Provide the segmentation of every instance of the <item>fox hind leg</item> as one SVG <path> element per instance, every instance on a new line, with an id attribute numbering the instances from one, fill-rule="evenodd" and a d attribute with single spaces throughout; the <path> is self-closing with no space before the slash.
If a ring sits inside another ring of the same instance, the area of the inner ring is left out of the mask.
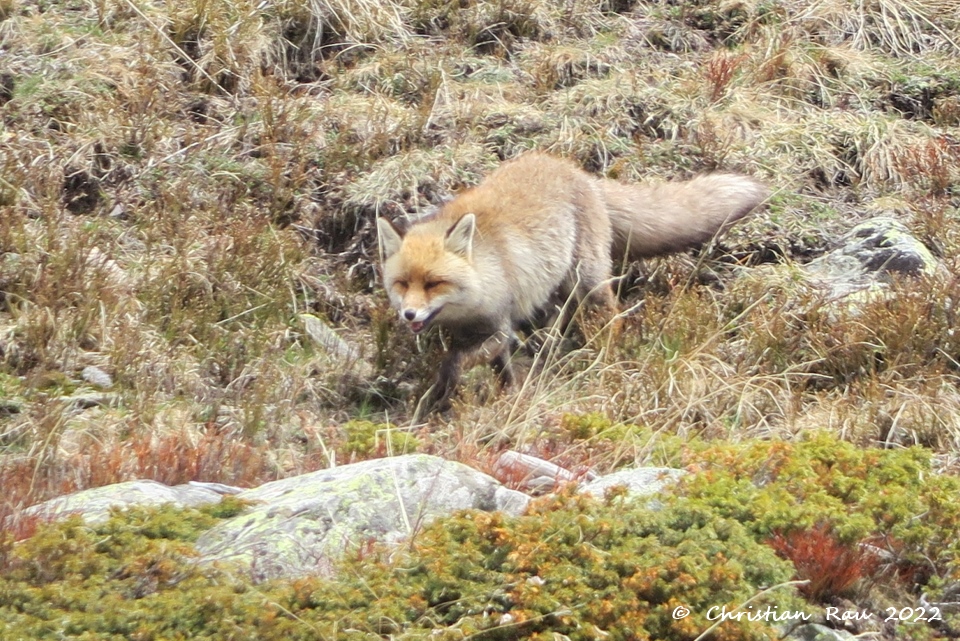
<path id="1" fill-rule="evenodd" d="M 575 274 L 561 291 L 561 294 L 566 294 L 566 301 L 560 311 L 559 324 L 561 335 L 565 335 L 571 324 L 576 320 L 578 327 L 581 331 L 592 328 L 599 329 L 616 320 L 618 309 L 617 299 L 612 287 L 612 277 L 609 267 L 598 261 L 582 261 L 578 266 Z"/>

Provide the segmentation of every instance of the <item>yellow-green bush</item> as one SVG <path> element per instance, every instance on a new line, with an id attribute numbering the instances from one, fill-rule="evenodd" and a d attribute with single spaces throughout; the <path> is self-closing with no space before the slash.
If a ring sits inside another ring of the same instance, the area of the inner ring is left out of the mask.
<path id="1" fill-rule="evenodd" d="M 696 442 L 687 455 L 692 471 L 676 492 L 661 497 L 662 508 L 654 511 L 614 490 L 604 500 L 568 494 L 538 499 L 522 517 L 467 510 L 419 530 L 408 544 L 391 550 L 366 545 L 351 553 L 332 580 L 314 577 L 254 585 L 240 571 L 197 564 L 191 543 L 200 532 L 241 509 L 235 503 L 199 510 L 132 510 L 94 527 L 75 520 L 40 527 L 35 535 L 7 550 L 0 572 L 0 624 L 15 639 L 111 638 L 122 639 L 450 639 L 473 635 L 486 639 L 542 639 L 564 634 L 569 639 L 694 639 L 714 623 L 707 615 L 713 605 L 731 611 L 764 590 L 796 578 L 811 579 L 807 603 L 789 585 L 773 589 L 748 605 L 754 611 L 816 614 L 837 595 L 855 599 L 858 606 L 882 613 L 886 605 L 913 602 L 922 592 L 931 603 L 944 600 L 960 576 L 960 507 L 956 503 L 960 479 L 932 471 L 929 453 L 921 448 L 892 451 L 858 448 L 822 434 L 795 443 L 769 442 L 708 446 Z M 712 633 L 722 639 L 758 639 L 773 633 L 765 621 L 726 622 Z M 816 571 L 839 559 L 844 581 L 827 581 Z M 914 625 L 900 630 L 906 638 L 925 638 L 932 628 Z M 682 604 L 692 614 L 676 620 L 672 612 Z M 798 545 L 811 536 L 823 545 Z"/>
<path id="2" fill-rule="evenodd" d="M 757 540 L 772 542 L 796 563 L 802 578 L 817 582 L 839 572 L 849 574 L 850 583 L 861 578 L 860 600 L 877 608 L 914 602 L 923 593 L 929 602 L 947 601 L 960 576 L 960 506 L 955 499 L 960 493 L 960 478 L 933 470 L 930 451 L 919 447 L 894 450 L 860 448 L 822 432 L 795 443 L 757 441 L 740 445 L 717 445 L 690 456 L 690 462 L 703 471 L 684 480 L 681 491 L 692 503 L 743 524 Z M 828 585 L 813 595 L 827 599 L 841 595 Z M 795 545 L 806 538 L 819 541 L 819 545 Z M 830 561 L 839 559 L 839 565 L 831 568 Z M 922 628 L 909 633 L 923 635 Z M 877 593 L 880 585 L 886 596 Z"/>
<path id="3" fill-rule="evenodd" d="M 336 580 L 313 578 L 251 586 L 239 574 L 197 564 L 189 541 L 215 521 L 209 510 L 119 512 L 106 524 L 88 528 L 76 519 L 45 527 L 20 545 L 0 578 L 0 625 L 12 639 L 296 639 L 459 638 L 479 633 L 486 639 L 539 639 L 562 633 L 571 639 L 691 639 L 711 625 L 705 612 L 712 605 L 734 608 L 762 589 L 788 579 L 793 569 L 770 549 L 754 541 L 743 526 L 681 500 L 656 513 L 612 495 L 607 501 L 565 495 L 538 501 L 525 516 L 513 519 L 496 513 L 468 512 L 437 522 L 417 534 L 411 545 L 393 553 L 364 550 L 346 561 Z M 718 633 L 725 639 L 759 639 L 771 631 L 760 623 L 723 624 Z M 783 610 L 797 605 L 788 588 L 772 592 L 764 603 Z M 674 619 L 671 612 L 681 604 L 693 610 L 688 619 Z"/>
<path id="4" fill-rule="evenodd" d="M 420 442 L 416 437 L 389 424 L 380 424 L 363 420 L 350 420 L 341 427 L 346 434 L 345 448 L 348 454 L 368 457 L 376 454 L 383 455 L 393 455 L 414 452 L 420 446 Z"/>

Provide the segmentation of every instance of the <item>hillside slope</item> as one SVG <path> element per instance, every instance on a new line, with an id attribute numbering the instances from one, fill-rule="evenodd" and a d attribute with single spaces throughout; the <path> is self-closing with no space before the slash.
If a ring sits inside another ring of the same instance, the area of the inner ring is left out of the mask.
<path id="1" fill-rule="evenodd" d="M 564 427 L 567 416 L 593 411 L 661 433 L 741 440 L 822 428 L 860 444 L 928 445 L 945 469 L 955 467 L 960 424 L 955 320 L 960 162 L 960 4 L 950 1 L 674 2 L 503 0 L 495 3 L 368 0 L 297 1 L 0 0 L 0 417 L 0 475 L 5 513 L 69 490 L 143 476 L 171 483 L 194 479 L 249 484 L 341 462 L 415 448 L 485 465 L 505 444 L 575 465 L 608 469 L 652 456 L 647 441 L 583 439 Z M 454 413 L 412 426 L 407 421 L 437 362 L 439 338 L 429 335 L 419 344 L 395 323 L 376 278 L 374 216 L 394 216 L 430 207 L 527 148 L 573 158 L 591 172 L 628 181 L 684 178 L 713 168 L 748 173 L 775 188 L 769 207 L 703 254 L 658 260 L 628 268 L 621 289 L 624 307 L 634 307 L 621 341 L 558 355 L 552 369 L 499 396 L 486 369 L 473 369 Z M 899 297 L 819 315 L 817 294 L 760 278 L 734 283 L 735 265 L 805 262 L 858 221 L 883 212 L 900 219 L 942 258 L 944 275 L 894 284 Z M 347 364 L 307 330 L 303 313 L 338 333 L 362 363 Z"/>

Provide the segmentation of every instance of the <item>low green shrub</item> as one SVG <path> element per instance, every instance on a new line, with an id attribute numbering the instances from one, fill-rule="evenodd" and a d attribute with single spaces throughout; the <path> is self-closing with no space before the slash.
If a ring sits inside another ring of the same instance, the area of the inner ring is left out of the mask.
<path id="1" fill-rule="evenodd" d="M 350 420 L 341 427 L 346 434 L 346 441 L 344 448 L 348 454 L 365 458 L 376 456 L 394 455 L 414 452 L 420 447 L 421 443 L 416 437 L 389 424 L 382 424 L 364 420 Z"/>
<path id="2" fill-rule="evenodd" d="M 737 445 L 717 445 L 691 455 L 687 462 L 700 472 L 684 479 L 680 490 L 694 505 L 743 524 L 758 541 L 767 541 L 797 566 L 797 578 L 810 580 L 803 593 L 816 602 L 829 603 L 839 597 L 854 597 L 862 604 L 878 609 L 917 603 L 922 594 L 928 603 L 950 602 L 960 582 L 960 504 L 955 500 L 960 492 L 960 478 L 933 470 L 931 451 L 920 447 L 891 450 L 858 447 L 825 433 L 814 433 L 795 443 L 758 441 Z M 910 626 L 909 635 L 924 635 L 922 626 Z M 955 625 L 954 616 L 942 613 L 949 626 Z"/>
<path id="3" fill-rule="evenodd" d="M 305 619 L 335 611 L 350 613 L 339 625 L 404 638 L 548 639 L 692 639 L 712 625 L 706 614 L 712 605 L 732 610 L 764 589 L 787 581 L 793 568 L 777 558 L 771 549 L 756 542 L 738 522 L 717 517 L 710 509 L 679 500 L 658 512 L 625 500 L 622 493 L 613 492 L 603 502 L 587 496 L 561 495 L 537 500 L 523 517 L 512 519 L 497 513 L 467 512 L 426 527 L 403 552 L 387 562 L 354 561 L 356 579 L 336 590 L 321 584 L 309 591 L 301 589 L 292 604 Z M 726 622 L 715 631 L 718 639 L 759 639 L 772 632 L 764 623 Z M 756 602 L 783 611 L 797 604 L 789 588 L 773 591 Z M 681 605 L 692 611 L 688 618 L 674 618 L 673 613 Z"/>
<path id="4" fill-rule="evenodd" d="M 11 639 L 309 639 L 431 638 L 542 639 L 564 635 L 570 639 L 693 639 L 712 624 L 706 617 L 709 606 L 732 608 L 790 577 L 793 568 L 732 520 L 717 517 L 710 509 L 679 500 L 658 513 L 627 501 L 615 492 L 604 501 L 582 496 L 563 495 L 538 501 L 523 517 L 511 518 L 495 513 L 465 512 L 425 527 L 405 548 L 391 551 L 363 548 L 345 562 L 336 579 L 312 578 L 252 586 L 238 573 L 198 564 L 189 542 L 215 521 L 211 511 L 137 510 L 116 514 L 105 525 L 86 526 L 76 519 L 42 527 L 38 533 L 18 546 L 12 566 L 0 576 L 0 624 Z M 772 632 L 764 623 L 725 622 L 714 632 L 722 639 L 760 639 Z M 752 607 L 796 608 L 790 589 L 779 589 L 752 603 Z M 673 610 L 682 605 L 692 610 L 688 618 L 674 619 Z"/>
<path id="5" fill-rule="evenodd" d="M 663 493 L 655 510 L 615 489 L 603 499 L 565 493 L 536 500 L 521 517 L 467 510 L 423 527 L 401 548 L 363 545 L 347 555 L 334 578 L 313 577 L 255 585 L 238 569 L 198 563 L 191 542 L 204 530 L 243 507 L 232 503 L 198 510 L 129 510 L 100 525 L 85 525 L 77 519 L 39 526 L 35 535 L 9 547 L 0 574 L 0 626 L 10 639 L 329 639 L 652 639 L 692 641 L 716 623 L 716 612 L 772 613 L 764 620 L 725 621 L 712 630 L 711 638 L 730 640 L 770 638 L 801 613 L 813 616 L 842 597 L 881 615 L 887 606 L 915 603 L 922 593 L 928 602 L 947 601 L 960 576 L 958 532 L 960 479 L 934 471 L 926 449 L 862 449 L 820 433 L 796 442 L 693 443 L 684 456 L 691 472 L 673 493 Z M 902 637 L 921 639 L 937 632 L 916 624 L 898 629 Z M 589 433 L 608 429 L 595 415 L 578 426 Z M 809 579 L 799 595 L 788 582 L 792 579 Z M 680 605 L 689 610 L 689 617 L 673 617 Z M 564 421 L 575 432 L 575 419 Z"/>

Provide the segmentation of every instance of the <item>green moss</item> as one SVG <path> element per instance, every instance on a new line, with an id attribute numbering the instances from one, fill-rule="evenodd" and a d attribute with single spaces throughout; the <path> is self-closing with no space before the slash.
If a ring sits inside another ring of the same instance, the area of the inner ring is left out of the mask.
<path id="1" fill-rule="evenodd" d="M 12 403 L 14 398 L 20 398 L 24 393 L 23 382 L 19 377 L 13 376 L 4 372 L 0 372 L 0 397 L 3 403 Z"/>
<path id="2" fill-rule="evenodd" d="M 92 638 L 103 639 L 222 638 L 221 631 L 234 629 L 262 606 L 262 598 L 233 578 L 214 569 L 197 567 L 191 541 L 216 522 L 215 509 L 185 510 L 166 508 L 117 512 L 104 524 L 89 528 L 77 517 L 41 527 L 36 535 L 18 545 L 0 577 L 0 625 L 12 638 L 39 639 Z"/>
<path id="3" fill-rule="evenodd" d="M 603 414 L 594 412 L 586 414 L 567 414 L 562 417 L 561 422 L 561 426 L 573 439 L 584 440 L 594 437 L 598 434 L 608 432 L 613 426 L 613 422 Z"/>
<path id="4" fill-rule="evenodd" d="M 30 381 L 34 389 L 65 395 L 71 394 L 77 387 L 76 383 L 68 377 L 65 373 L 55 370 L 49 370 L 39 373 Z"/>

